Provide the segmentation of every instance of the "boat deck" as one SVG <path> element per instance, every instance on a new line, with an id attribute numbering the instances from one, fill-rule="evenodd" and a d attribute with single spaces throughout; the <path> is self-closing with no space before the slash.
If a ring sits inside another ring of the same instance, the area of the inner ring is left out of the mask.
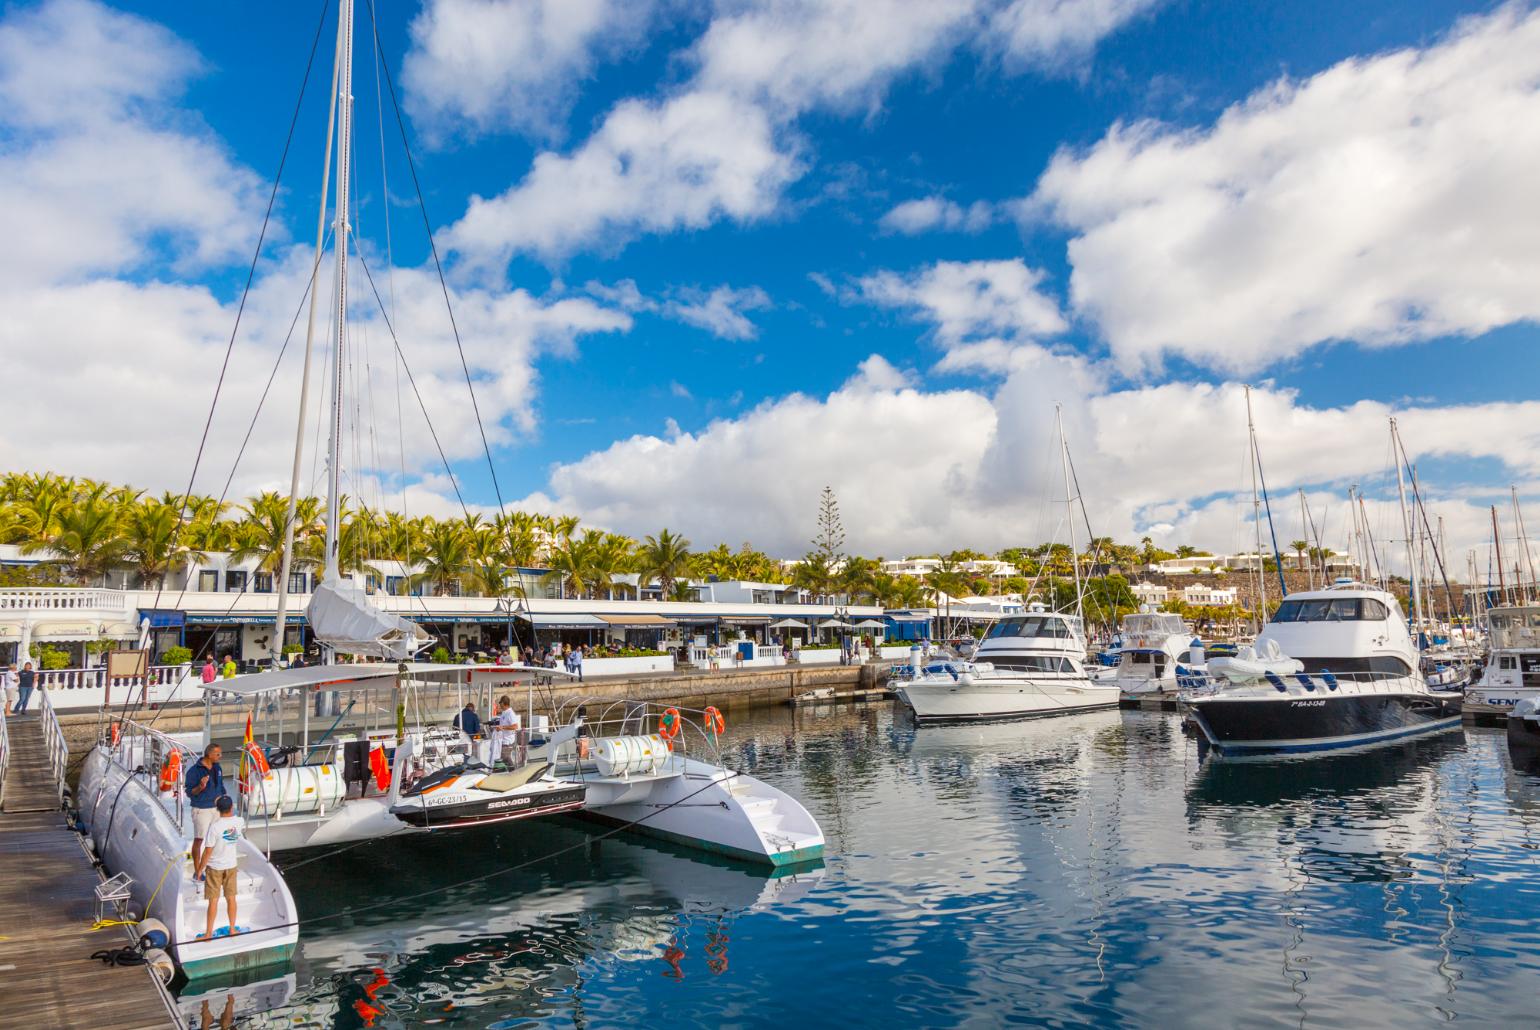
<path id="1" fill-rule="evenodd" d="M 9 760 L 0 809 L 0 1015 L 5 1025 L 43 1027 L 86 1026 L 108 1030 L 180 1027 L 166 996 L 147 966 L 109 967 L 89 957 L 94 951 L 122 946 L 130 941 L 123 927 L 91 931 L 94 914 L 94 887 L 100 880 L 75 832 L 68 826 L 48 761 L 39 717 L 8 718 Z"/>

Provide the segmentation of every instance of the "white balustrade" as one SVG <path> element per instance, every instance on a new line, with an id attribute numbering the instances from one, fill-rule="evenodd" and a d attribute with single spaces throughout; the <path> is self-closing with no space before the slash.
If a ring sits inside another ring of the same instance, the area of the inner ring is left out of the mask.
<path id="1" fill-rule="evenodd" d="M 38 672 L 37 686 L 47 692 L 54 708 L 60 710 L 89 710 L 111 705 L 159 704 L 175 701 L 191 702 L 202 698 L 191 666 L 151 665 L 146 677 L 118 678 L 109 681 L 104 667 L 45 670 Z"/>
<path id="2" fill-rule="evenodd" d="M 119 612 L 127 612 L 131 610 L 128 594 L 124 591 L 101 588 L 46 587 L 42 588 L 0 588 L 0 611 L 65 611 L 88 610 Z"/>

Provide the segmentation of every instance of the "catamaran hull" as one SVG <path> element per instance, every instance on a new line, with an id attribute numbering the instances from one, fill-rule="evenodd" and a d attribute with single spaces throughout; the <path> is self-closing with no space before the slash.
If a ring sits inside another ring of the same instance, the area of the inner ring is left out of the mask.
<path id="1" fill-rule="evenodd" d="M 917 722 L 962 722 L 1051 717 L 1114 707 L 1118 706 L 1120 692 L 1115 684 L 1080 683 L 1071 685 L 1052 681 L 1012 680 L 997 684 L 933 683 L 913 681 L 898 688 L 896 693 L 913 712 Z"/>
<path id="2" fill-rule="evenodd" d="M 735 773 L 693 759 L 670 759 L 680 764 L 681 773 L 621 782 L 608 778 L 590 781 L 585 817 L 652 837 L 750 863 L 778 868 L 801 865 L 823 858 L 824 839 L 818 824 L 801 804 L 782 791 L 747 774 Z"/>
<path id="3" fill-rule="evenodd" d="M 1352 747 L 1451 729 L 1461 724 L 1462 696 L 1409 692 L 1352 694 L 1320 697 L 1280 696 L 1276 698 L 1195 699 L 1188 702 L 1192 716 L 1208 742 L 1223 753 L 1276 753 L 1317 751 Z"/>
<path id="4" fill-rule="evenodd" d="M 417 804 L 409 799 L 398 804 L 392 811 L 396 818 L 415 828 L 434 831 L 490 824 L 577 811 L 583 807 L 585 791 L 582 786 L 572 786 L 509 797 L 489 794 L 474 798 L 474 790 L 441 799 L 429 799 L 426 805 Z"/>

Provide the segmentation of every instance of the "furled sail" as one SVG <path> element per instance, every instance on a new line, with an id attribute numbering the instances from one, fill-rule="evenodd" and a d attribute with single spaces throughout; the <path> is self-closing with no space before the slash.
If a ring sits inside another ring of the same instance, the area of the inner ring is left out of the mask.
<path id="1" fill-rule="evenodd" d="M 418 625 L 374 606 L 363 589 L 329 570 L 321 584 L 316 587 L 306 612 L 306 617 L 315 636 L 319 641 L 341 653 L 370 656 L 396 660 L 407 659 L 423 648 L 432 639 Z"/>

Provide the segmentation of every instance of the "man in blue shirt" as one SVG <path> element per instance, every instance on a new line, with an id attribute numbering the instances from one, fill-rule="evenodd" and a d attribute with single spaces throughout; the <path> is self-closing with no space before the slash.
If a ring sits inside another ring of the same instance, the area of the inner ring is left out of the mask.
<path id="1" fill-rule="evenodd" d="M 220 745 L 212 743 L 206 748 L 202 758 L 190 766 L 184 779 L 184 788 L 192 811 L 194 827 L 191 854 L 195 869 L 199 869 L 203 850 L 203 842 L 210 827 L 219 816 L 217 801 L 226 794 L 220 760 L 222 752 Z"/>
<path id="2" fill-rule="evenodd" d="M 473 702 L 467 702 L 464 708 L 456 717 L 453 726 L 473 738 L 481 733 L 481 724 Z"/>

